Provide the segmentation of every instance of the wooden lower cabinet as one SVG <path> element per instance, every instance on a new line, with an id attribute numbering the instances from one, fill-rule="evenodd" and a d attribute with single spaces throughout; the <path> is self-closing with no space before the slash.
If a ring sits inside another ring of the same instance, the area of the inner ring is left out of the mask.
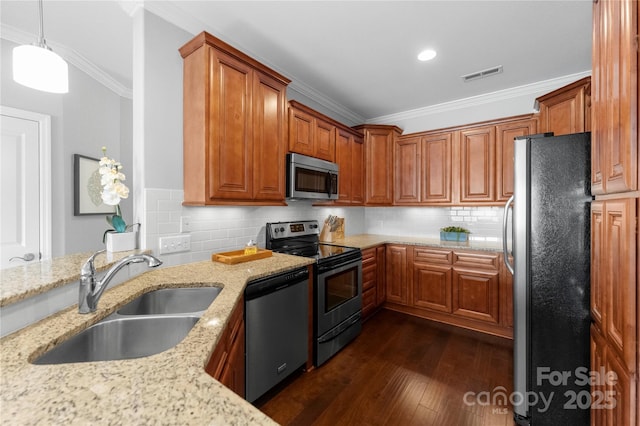
<path id="1" fill-rule="evenodd" d="M 615 379 L 610 383 L 592 385 L 592 416 L 592 425 L 635 425 L 640 420 L 638 412 L 640 405 L 638 401 L 638 305 L 640 293 L 638 289 L 638 252 L 637 219 L 640 201 L 636 198 L 594 200 L 591 207 L 591 258 L 592 262 L 591 283 L 591 369 L 596 372 L 615 373 Z M 612 399 L 615 406 L 607 408 L 596 404 L 602 397 Z"/>
<path id="2" fill-rule="evenodd" d="M 384 302 L 386 293 L 385 288 L 385 245 L 374 247 L 362 250 L 363 264 L 363 276 L 362 291 L 363 301 L 362 314 L 364 320 L 372 315 Z"/>
<path id="3" fill-rule="evenodd" d="M 404 305 L 408 304 L 408 254 L 411 248 L 410 246 L 402 245 L 388 244 L 385 251 L 386 271 L 385 270 L 386 293 L 386 301 Z"/>
<path id="4" fill-rule="evenodd" d="M 481 271 L 453 268 L 453 286 L 453 314 L 464 317 L 487 322 L 497 324 L 499 320 L 499 271 Z"/>
<path id="5" fill-rule="evenodd" d="M 508 272 L 502 265 L 502 254 L 490 252 L 465 250 L 465 251 L 426 247 L 388 244 L 386 254 L 386 266 L 387 294 L 385 307 L 429 319 L 509 338 L 512 338 L 513 304 L 511 289 L 511 280 Z"/>
<path id="6" fill-rule="evenodd" d="M 591 330 L 591 342 L 590 346 L 592 379 L 591 398 L 591 425 L 597 426 L 606 425 L 636 425 L 638 420 L 637 385 L 637 377 L 629 373 L 615 351 L 611 349 L 597 326 L 592 323 Z"/>
<path id="7" fill-rule="evenodd" d="M 244 300 L 241 300 L 235 308 L 231 315 L 228 325 L 224 329 L 216 347 L 213 352 L 205 369 L 208 374 L 239 395 L 244 398 L 245 396 L 245 336 L 244 313 Z"/>
<path id="8" fill-rule="evenodd" d="M 413 290 L 412 305 L 416 307 L 420 307 L 448 313 L 452 313 L 452 268 L 449 266 L 433 265 L 417 263 L 413 263 Z"/>

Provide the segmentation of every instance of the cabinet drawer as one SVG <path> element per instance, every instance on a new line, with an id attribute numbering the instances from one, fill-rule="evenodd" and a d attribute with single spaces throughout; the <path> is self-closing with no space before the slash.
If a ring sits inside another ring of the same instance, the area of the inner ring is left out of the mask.
<path id="1" fill-rule="evenodd" d="M 370 249 L 361 250 L 363 263 L 369 260 L 370 261 L 374 261 L 375 263 L 376 255 L 376 248 L 368 248 Z"/>
<path id="2" fill-rule="evenodd" d="M 376 307 L 376 300 L 377 294 L 375 288 L 371 288 L 363 292 L 363 300 L 362 313 L 364 317 L 370 312 Z"/>
<path id="3" fill-rule="evenodd" d="M 452 263 L 453 255 L 452 251 L 432 248 L 426 247 L 414 247 L 414 262 L 421 263 L 450 264 Z"/>
<path id="4" fill-rule="evenodd" d="M 498 254 L 486 253 L 481 253 L 473 252 L 475 253 L 457 252 L 453 252 L 453 262 L 454 266 L 459 267 L 479 268 L 483 269 L 498 270 L 499 266 L 500 257 Z"/>
<path id="5" fill-rule="evenodd" d="M 377 270 L 376 265 L 373 265 L 363 268 L 362 273 L 363 290 L 368 284 L 370 286 L 375 284 L 377 280 Z"/>

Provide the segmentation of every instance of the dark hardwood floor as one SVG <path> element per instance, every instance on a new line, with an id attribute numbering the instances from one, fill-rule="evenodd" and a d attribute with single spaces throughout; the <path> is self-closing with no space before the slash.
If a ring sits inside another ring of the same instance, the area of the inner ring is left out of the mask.
<path id="1" fill-rule="evenodd" d="M 475 425 L 492 426 L 513 424 L 511 407 L 497 396 L 510 394 L 512 390 L 512 341 L 463 330 L 387 310 L 381 310 L 365 323 L 361 335 L 324 365 L 309 372 L 300 372 L 257 401 L 255 405 L 281 425 Z"/>

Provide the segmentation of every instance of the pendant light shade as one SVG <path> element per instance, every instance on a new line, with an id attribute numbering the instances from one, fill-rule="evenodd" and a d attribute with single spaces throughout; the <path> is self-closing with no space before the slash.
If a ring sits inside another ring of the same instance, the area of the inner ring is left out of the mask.
<path id="1" fill-rule="evenodd" d="M 43 1 L 39 0 L 39 15 L 40 21 L 38 42 L 32 45 L 21 45 L 13 49 L 13 79 L 18 83 L 34 89 L 54 93 L 68 93 L 68 65 L 60 56 L 55 53 L 48 47 L 44 38 L 43 29 Z"/>
<path id="2" fill-rule="evenodd" d="M 13 49 L 13 77 L 16 82 L 25 86 L 38 90 L 54 93 L 68 93 L 68 65 L 60 56 L 45 47 L 41 47 L 34 45 L 21 45 Z"/>

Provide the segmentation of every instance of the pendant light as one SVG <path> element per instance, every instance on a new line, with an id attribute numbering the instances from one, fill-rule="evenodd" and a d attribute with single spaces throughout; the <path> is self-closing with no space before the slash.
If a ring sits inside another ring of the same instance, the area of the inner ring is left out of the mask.
<path id="1" fill-rule="evenodd" d="M 54 93 L 68 93 L 68 65 L 60 56 L 53 52 L 46 42 L 43 32 L 43 0 L 39 0 L 39 35 L 38 40 L 35 44 L 18 46 L 13 49 L 13 79 L 18 83 L 37 90 Z"/>

